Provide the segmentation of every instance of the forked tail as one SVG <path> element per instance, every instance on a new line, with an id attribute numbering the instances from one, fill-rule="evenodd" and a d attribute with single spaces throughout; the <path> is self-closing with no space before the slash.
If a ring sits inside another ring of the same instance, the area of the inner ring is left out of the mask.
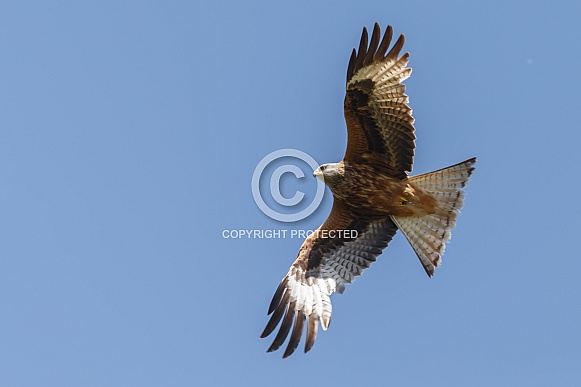
<path id="1" fill-rule="evenodd" d="M 438 202 L 437 211 L 433 214 L 420 217 L 405 217 L 391 216 L 392 219 L 405 236 L 418 256 L 427 274 L 432 276 L 436 267 L 440 265 L 441 257 L 444 252 L 446 242 L 451 238 L 451 231 L 455 226 L 458 213 L 462 206 L 464 194 L 461 190 L 467 183 L 470 176 L 475 168 L 476 158 L 472 158 L 458 164 L 443 169 L 409 178 L 411 184 L 432 194 Z"/>

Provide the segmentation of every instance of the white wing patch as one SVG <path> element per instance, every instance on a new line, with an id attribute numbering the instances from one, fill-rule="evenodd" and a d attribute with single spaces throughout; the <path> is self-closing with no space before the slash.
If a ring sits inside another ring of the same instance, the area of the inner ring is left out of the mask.
<path id="1" fill-rule="evenodd" d="M 299 256 L 282 281 L 270 305 L 269 312 L 272 316 L 261 336 L 265 337 L 271 334 L 282 319 L 279 331 L 267 352 L 275 351 L 281 346 L 288 335 L 294 320 L 294 328 L 283 357 L 287 357 L 291 355 L 299 344 L 305 319 L 307 320 L 307 331 L 305 347 L 305 353 L 310 350 L 315 342 L 319 321 L 324 331 L 328 329 L 331 320 L 332 310 L 330 295 L 336 291 L 342 294 L 346 284 L 350 283 L 376 260 L 396 232 L 397 226 L 388 218 L 381 221 L 369 222 L 360 231 L 355 239 L 343 242 L 323 254 L 319 265 L 315 268 L 305 271 L 303 267 L 305 262 L 314 251 L 301 249 Z M 326 240 L 320 240 L 316 243 L 324 244 Z"/>

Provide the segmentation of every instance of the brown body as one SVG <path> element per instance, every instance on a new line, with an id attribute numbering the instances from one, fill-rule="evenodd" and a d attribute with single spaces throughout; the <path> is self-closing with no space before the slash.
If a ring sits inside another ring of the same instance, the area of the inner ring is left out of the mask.
<path id="1" fill-rule="evenodd" d="M 387 216 L 418 217 L 436 213 L 437 200 L 429 193 L 409 182 L 407 178 L 402 179 L 391 177 L 385 173 L 385 167 L 380 159 L 372 163 L 365 159 L 377 158 L 371 154 L 367 154 L 363 156 L 363 162 L 353 162 L 343 161 L 339 163 L 339 174 L 329 177 L 325 177 L 325 182 L 329 187 L 336 199 L 344 200 L 349 205 L 351 212 L 363 217 L 375 217 L 379 218 Z"/>

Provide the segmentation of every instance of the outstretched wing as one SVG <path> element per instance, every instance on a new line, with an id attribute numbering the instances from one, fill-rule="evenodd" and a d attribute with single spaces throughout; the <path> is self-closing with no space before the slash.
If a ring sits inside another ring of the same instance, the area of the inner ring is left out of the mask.
<path id="1" fill-rule="evenodd" d="M 397 231 L 397 227 L 389 217 L 377 220 L 365 220 L 354 217 L 342 201 L 335 199 L 331 213 L 323 225 L 306 239 L 299 251 L 297 258 L 280 284 L 271 302 L 268 313 L 272 315 L 261 337 L 270 335 L 282 319 L 279 330 L 268 352 L 277 350 L 283 343 L 294 325 L 283 359 L 290 356 L 298 346 L 306 320 L 306 332 L 305 353 L 311 349 L 316 339 L 319 321 L 325 331 L 330 323 L 332 309 L 329 296 L 335 291 L 342 293 L 347 283 L 351 283 L 355 277 L 371 264 L 387 245 Z"/>
<path id="2" fill-rule="evenodd" d="M 364 153 L 371 152 L 378 154 L 385 160 L 392 177 L 405 178 L 412 169 L 415 141 L 412 111 L 408 104 L 409 100 L 405 93 L 405 86 L 401 82 L 408 78 L 412 70 L 407 67 L 409 52 L 399 56 L 404 44 L 404 35 L 400 36 L 390 51 L 386 53 L 392 37 L 392 29 L 389 25 L 380 45 L 380 26 L 376 23 L 374 27 L 369 47 L 367 31 L 364 27 L 358 51 L 353 50 L 348 67 L 346 92 L 344 110 L 348 133 L 348 143 L 344 160 L 355 161 Z"/>

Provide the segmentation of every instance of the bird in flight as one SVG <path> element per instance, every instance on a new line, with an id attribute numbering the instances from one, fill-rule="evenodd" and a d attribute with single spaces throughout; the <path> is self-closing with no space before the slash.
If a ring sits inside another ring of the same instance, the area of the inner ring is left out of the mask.
<path id="1" fill-rule="evenodd" d="M 415 176 L 407 176 L 412 171 L 415 143 L 414 122 L 402 82 L 410 76 L 412 69 L 407 67 L 409 52 L 399 56 L 404 44 L 404 35 L 400 36 L 388 53 L 393 31 L 390 25 L 381 40 L 380 26 L 376 22 L 368 45 L 368 32 L 364 27 L 358 50 L 353 50 L 348 64 L 344 110 L 348 135 L 346 152 L 341 162 L 320 165 L 313 175 L 322 180 L 330 188 L 334 199 L 331 212 L 325 222 L 304 241 L 294 262 L 278 287 L 270 304 L 268 314 L 272 315 L 262 334 L 262 338 L 269 336 L 280 323 L 280 327 L 268 352 L 277 350 L 291 333 L 283 358 L 290 356 L 296 349 L 306 327 L 305 354 L 314 344 L 320 323 L 325 331 L 330 325 L 332 309 L 330 297 L 333 292 L 343 293 L 346 284 L 350 283 L 376 260 L 399 229 L 406 237 L 417 255 L 426 273 L 431 277 L 438 266 L 463 202 L 463 189 L 474 169 L 476 157 L 436 171 Z"/>

